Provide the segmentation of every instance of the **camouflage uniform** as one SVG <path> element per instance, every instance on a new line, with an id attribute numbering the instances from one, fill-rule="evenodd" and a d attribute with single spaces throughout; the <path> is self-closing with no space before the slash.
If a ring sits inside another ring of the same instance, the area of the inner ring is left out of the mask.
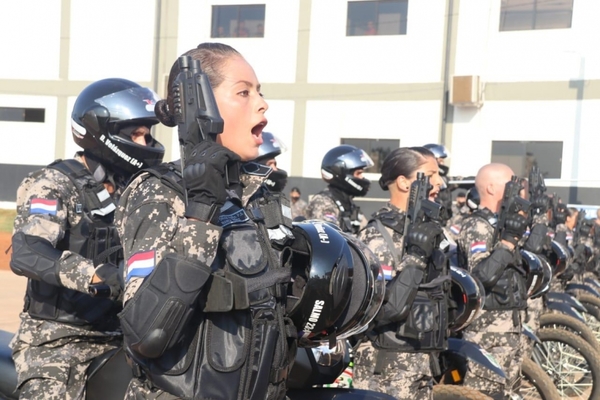
<path id="1" fill-rule="evenodd" d="M 131 182 L 123 195 L 117 211 L 119 217 L 118 230 L 123 239 L 123 246 L 126 263 L 136 254 L 152 252 L 154 256 L 153 268 L 159 264 L 166 255 L 174 252 L 197 260 L 199 264 L 210 266 L 216 256 L 222 231 L 221 227 L 206 222 L 185 218 L 185 205 L 177 192 L 164 184 L 159 179 L 146 173 L 140 175 Z M 179 398 L 159 389 L 150 389 L 144 381 L 134 378 L 128 388 L 125 399 L 174 399 Z M 239 177 L 243 187 L 242 203 L 245 207 L 251 198 L 259 189 L 267 177 L 243 174 Z M 144 280 L 152 271 L 147 271 L 143 274 L 133 274 L 127 278 L 124 299 L 124 304 L 135 296 Z"/>
<path id="2" fill-rule="evenodd" d="M 457 208 L 455 213 L 453 210 L 453 215 L 447 223 L 445 232 L 448 233 L 451 238 L 456 242 L 460 233 L 463 220 L 469 215 L 470 209 L 465 205 L 459 209 Z M 453 207 L 457 207 L 454 204 Z"/>
<path id="3" fill-rule="evenodd" d="M 350 196 L 332 187 L 328 187 L 327 189 L 313 196 L 310 200 L 306 209 L 306 215 L 307 219 L 316 219 L 330 222 L 340 227 L 345 231 L 349 231 L 348 229 L 344 228 L 343 223 L 342 209 L 340 207 L 344 208 L 344 211 L 350 212 L 349 208 L 354 204 Z M 368 222 L 364 216 L 359 210 L 355 220 L 361 225 L 357 229 L 363 229 Z M 347 198 L 348 204 L 342 204 L 338 205 L 330 196 L 332 196 L 337 199 L 340 198 Z"/>
<path id="4" fill-rule="evenodd" d="M 464 381 L 465 386 L 497 395 L 503 394 L 508 397 L 513 382 L 518 381 L 522 359 L 522 354 L 520 350 L 521 322 L 519 313 L 515 313 L 511 310 L 483 310 L 480 316 L 463 330 L 463 338 L 479 345 L 493 356 L 505 372 L 508 381 L 503 383 L 498 378 L 495 382 L 491 382 L 485 372 L 480 370 L 476 364 L 470 365 Z M 472 271 L 477 264 L 490 256 L 495 247 L 504 245 L 500 243 L 493 244 L 494 228 L 480 217 L 473 216 L 464 220 L 459 236 L 458 245 L 461 251 L 466 254 L 469 271 Z"/>
<path id="5" fill-rule="evenodd" d="M 307 203 L 302 199 L 299 199 L 295 202 L 290 202 L 291 208 L 292 218 L 301 217 L 306 217 L 307 212 L 306 211 L 307 207 Z"/>
<path id="6" fill-rule="evenodd" d="M 354 388 L 367 389 L 386 393 L 399 399 L 432 399 L 432 386 L 433 380 L 430 365 L 430 355 L 425 353 L 388 353 L 385 363 L 380 374 L 374 376 L 374 369 L 376 364 L 378 350 L 374 348 L 371 342 L 367 341 L 360 344 L 356 351 L 354 374 Z M 372 223 L 359 233 L 358 238 L 366 244 L 378 257 L 385 271 L 390 271 L 388 276 L 390 279 L 404 268 L 405 260 L 399 265 L 395 265 L 394 258 L 389 247 L 375 225 Z M 385 227 L 392 238 L 399 260 L 403 251 L 403 236 L 389 228 Z M 389 203 L 378 212 L 397 212 L 403 219 L 403 212 L 393 205 Z M 411 257 L 410 262 L 414 264 L 415 260 Z"/>
<path id="7" fill-rule="evenodd" d="M 55 321 L 32 318 L 26 311 L 20 314 L 21 322 L 18 332 L 10 343 L 17 372 L 21 398 L 68 399 L 80 399 L 85 398 L 86 370 L 94 358 L 121 345 L 121 332 L 103 332 L 85 329 L 78 326 Z M 80 198 L 80 192 L 68 177 L 55 169 L 44 168 L 28 175 L 19 186 L 17 193 L 17 214 L 14 224 L 14 233 L 20 232 L 45 239 L 55 246 L 65 237 L 71 227 L 77 225 L 82 217 L 82 213 L 76 211 Z M 68 250 L 64 250 L 59 262 L 58 275 L 62 286 L 79 292 L 88 293 L 88 287 L 95 273 L 93 261 Z M 48 200 L 56 206 L 48 213 L 41 213 L 30 208 L 32 199 Z M 83 162 L 80 156 L 75 156 L 77 161 Z"/>

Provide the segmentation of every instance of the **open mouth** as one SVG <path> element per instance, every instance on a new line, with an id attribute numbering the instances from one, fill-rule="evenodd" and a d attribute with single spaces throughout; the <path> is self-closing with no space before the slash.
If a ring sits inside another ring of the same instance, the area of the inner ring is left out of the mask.
<path id="1" fill-rule="evenodd" d="M 263 120 L 252 128 L 251 132 L 254 137 L 257 144 L 257 145 L 261 145 L 263 143 L 262 134 L 264 128 L 267 124 L 267 120 Z"/>

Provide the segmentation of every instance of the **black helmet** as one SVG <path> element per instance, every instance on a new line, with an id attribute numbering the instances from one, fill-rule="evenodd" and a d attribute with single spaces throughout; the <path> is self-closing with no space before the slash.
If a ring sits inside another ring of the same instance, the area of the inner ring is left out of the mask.
<path id="1" fill-rule="evenodd" d="M 479 280 L 471 275 L 468 271 L 454 265 L 450 265 L 451 287 L 451 297 L 457 305 L 456 315 L 451 324 L 450 328 L 453 332 L 457 332 L 463 329 L 471 323 L 480 313 L 483 308 L 484 304 L 485 289 Z"/>
<path id="2" fill-rule="evenodd" d="M 375 165 L 365 151 L 354 146 L 348 145 L 340 145 L 328 151 L 322 161 L 321 170 L 322 178 L 329 184 L 336 187 L 352 196 L 365 196 L 369 190 L 370 182 L 368 179 L 360 179 L 353 176 L 354 171 L 360 169 L 365 169 Z"/>
<path id="3" fill-rule="evenodd" d="M 292 260 L 292 277 L 294 281 L 288 296 L 288 313 L 301 335 L 301 346 L 319 345 L 323 340 L 342 339 L 354 335 L 364 330 L 375 316 L 382 304 L 385 291 L 385 284 L 378 259 L 364 244 L 350 235 L 344 233 L 336 226 L 327 222 L 311 220 L 295 223 L 294 235 L 303 235 L 310 249 L 309 255 L 294 253 Z"/>
<path id="4" fill-rule="evenodd" d="M 79 94 L 72 111 L 72 132 L 75 143 L 84 149 L 84 154 L 98 162 L 104 167 L 126 177 L 131 175 L 143 168 L 159 164 L 162 160 L 164 155 L 164 147 L 150 135 L 146 136 L 147 145 L 143 146 L 132 141 L 129 135 L 122 133 L 122 129 L 134 126 L 145 126 L 149 128 L 158 123 L 153 107 L 159 98 L 152 90 L 142 87 L 136 83 L 128 80 L 117 78 L 99 80 L 89 85 Z"/>
<path id="5" fill-rule="evenodd" d="M 541 260 L 543 269 L 542 282 L 537 291 L 530 296 L 533 300 L 534 299 L 538 298 L 549 292 L 553 274 L 553 271 L 547 258 L 542 255 L 538 255 L 538 258 Z"/>
<path id="6" fill-rule="evenodd" d="M 446 148 L 445 146 L 438 144 L 431 143 L 423 146 L 424 147 L 431 151 L 434 155 L 436 159 L 438 158 L 442 158 L 442 159 L 450 157 L 450 153 Z"/>
<path id="7" fill-rule="evenodd" d="M 259 154 L 255 161 L 259 163 L 276 157 L 287 150 L 287 148 L 280 139 L 273 134 L 269 132 L 263 132 L 262 135 L 263 143 L 259 147 Z"/>
<path id="8" fill-rule="evenodd" d="M 535 294 L 539 295 L 539 291 L 544 285 L 544 267 L 541 259 L 534 253 L 521 249 L 520 252 L 521 258 L 523 262 L 523 266 L 527 274 L 526 277 L 526 284 L 527 294 L 529 298 L 533 298 Z"/>
<path id="9" fill-rule="evenodd" d="M 564 247 L 563 245 L 556 241 L 552 240 L 551 243 L 551 250 L 548 257 L 548 260 L 553 272 L 553 276 L 558 276 L 564 272 L 567 267 L 567 263 L 570 257 L 569 253 L 569 249 Z"/>
<path id="10" fill-rule="evenodd" d="M 473 211 L 475 211 L 479 208 L 480 202 L 480 197 L 475 185 L 468 190 L 466 203 L 469 208 Z"/>

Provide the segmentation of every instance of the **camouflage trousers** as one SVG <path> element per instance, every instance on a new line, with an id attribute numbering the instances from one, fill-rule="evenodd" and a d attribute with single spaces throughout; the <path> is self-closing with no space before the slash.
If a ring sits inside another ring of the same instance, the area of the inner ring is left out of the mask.
<path id="1" fill-rule="evenodd" d="M 422 353 L 411 353 L 387 352 L 383 363 L 379 363 L 382 367 L 379 373 L 375 375 L 375 367 L 377 363 L 379 353 L 369 341 L 361 344 L 355 351 L 354 382 L 354 388 L 371 390 L 385 393 L 399 399 L 421 400 L 432 399 L 432 391 L 433 379 L 431 375 L 430 358 L 428 354 Z"/>
<path id="2" fill-rule="evenodd" d="M 170 394 L 161 390 L 152 390 L 147 387 L 143 382 L 135 378 L 131 380 L 125 395 L 124 400 L 176 400 L 180 398 Z"/>
<path id="3" fill-rule="evenodd" d="M 513 332 L 464 332 L 464 339 L 477 344 L 489 353 L 506 374 L 506 381 L 497 378 L 500 377 L 491 376 L 489 372 L 484 368 L 475 363 L 471 363 L 464 380 L 464 385 L 483 392 L 496 399 L 509 399 L 512 389 L 520 379 L 520 370 L 523 358 L 523 353 L 521 349 L 521 333 Z"/>
<path id="4" fill-rule="evenodd" d="M 14 340 L 11 345 L 20 389 L 20 399 L 33 399 L 58 400 L 85 399 L 85 393 L 87 376 L 86 372 L 93 359 L 106 352 L 121 346 L 121 341 L 120 337 L 100 338 L 78 337 L 63 338 L 36 346 L 19 340 Z"/>
<path id="5" fill-rule="evenodd" d="M 537 333 L 540 325 L 540 316 L 545 312 L 544 307 L 544 303 L 542 298 L 535 299 L 528 299 L 528 306 L 527 310 L 522 312 L 522 319 L 523 323 L 527 325 L 534 333 Z M 528 358 L 530 357 L 533 347 L 533 343 L 524 333 L 521 337 L 521 350 L 523 354 L 523 358 L 527 357 Z"/>

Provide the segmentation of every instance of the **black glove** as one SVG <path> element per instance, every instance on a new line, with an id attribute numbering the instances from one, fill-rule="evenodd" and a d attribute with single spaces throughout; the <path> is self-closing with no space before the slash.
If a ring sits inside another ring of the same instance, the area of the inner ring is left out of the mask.
<path id="1" fill-rule="evenodd" d="M 505 240 L 515 245 L 516 245 L 523 236 L 527 228 L 528 223 L 527 218 L 519 214 L 510 214 L 505 220 L 503 228 L 503 233 L 501 239 Z"/>
<path id="2" fill-rule="evenodd" d="M 425 261 L 430 257 L 441 241 L 442 229 L 439 225 L 433 222 L 428 222 L 415 225 L 411 225 L 405 238 L 406 244 L 406 253 L 418 257 Z"/>
<path id="3" fill-rule="evenodd" d="M 110 293 L 107 297 L 114 301 L 119 299 L 124 290 L 124 281 L 123 277 L 122 272 L 116 265 L 110 263 L 106 263 L 95 269 L 95 274 L 102 280 L 102 284 L 107 285 L 110 289 Z M 91 284 L 90 289 L 101 285 L 96 284 Z M 94 293 L 91 289 L 90 292 Z"/>
<path id="4" fill-rule="evenodd" d="M 221 208 L 227 199 L 228 173 L 235 176 L 239 175 L 239 156 L 228 149 L 214 142 L 206 140 L 200 143 L 191 150 L 185 160 L 183 175 L 187 191 L 188 199 L 185 215 L 206 222 L 217 223 Z"/>
<path id="5" fill-rule="evenodd" d="M 544 248 L 548 248 L 550 244 L 550 238 L 548 235 L 548 228 L 543 224 L 535 224 L 532 228 L 529 236 L 526 242 L 525 241 L 524 249 L 536 254 L 540 254 Z"/>
<path id="6" fill-rule="evenodd" d="M 544 214 L 547 212 L 549 205 L 549 197 L 545 195 L 540 196 L 533 199 L 531 209 L 533 213 L 533 215 L 539 215 Z"/>

